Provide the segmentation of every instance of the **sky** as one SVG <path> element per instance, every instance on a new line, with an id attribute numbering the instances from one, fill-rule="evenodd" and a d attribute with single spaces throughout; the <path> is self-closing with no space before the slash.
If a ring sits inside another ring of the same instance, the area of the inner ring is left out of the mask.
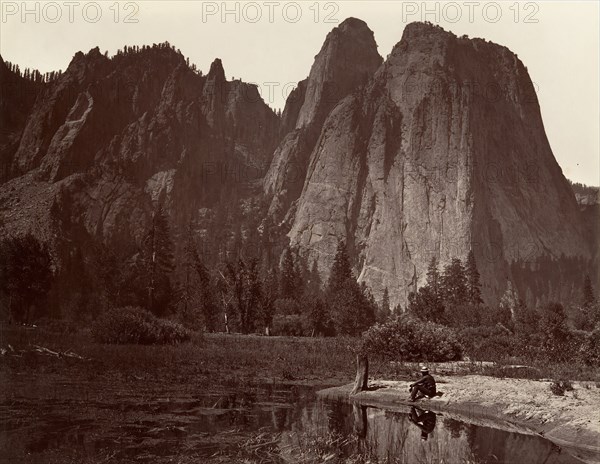
<path id="1" fill-rule="evenodd" d="M 380 54 L 385 58 L 400 39 L 405 25 L 414 21 L 430 21 L 460 36 L 479 37 L 508 47 L 523 61 L 537 90 L 546 132 L 553 152 L 567 178 L 590 185 L 600 185 L 600 102 L 599 83 L 600 45 L 599 2 L 550 2 L 476 1 L 452 2 L 362 1 L 298 1 L 272 0 L 251 2 L 175 1 L 34 1 L 28 2 L 0 0 L 0 53 L 4 60 L 44 72 L 66 68 L 75 53 L 80 50 L 86 52 L 97 46 L 111 55 L 125 45 L 142 45 L 168 41 L 206 73 L 215 57 L 221 58 L 228 79 L 237 78 L 257 84 L 266 102 L 273 108 L 282 108 L 286 97 L 296 83 L 306 77 L 327 33 L 346 18 L 351 16 L 363 19 L 374 32 Z"/>

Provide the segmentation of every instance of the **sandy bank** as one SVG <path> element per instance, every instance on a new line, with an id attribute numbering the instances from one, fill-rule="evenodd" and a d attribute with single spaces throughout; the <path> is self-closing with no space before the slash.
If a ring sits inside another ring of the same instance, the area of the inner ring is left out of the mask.
<path id="1" fill-rule="evenodd" d="M 570 453 L 590 463 L 600 463 L 600 389 L 592 382 L 575 382 L 573 391 L 565 392 L 565 396 L 554 395 L 550 390 L 550 381 L 541 381 L 518 379 L 503 379 L 474 375 L 460 376 L 436 376 L 439 391 L 445 392 L 442 397 L 418 400 L 417 405 L 436 411 L 446 411 L 459 414 L 480 424 L 486 423 L 509 431 L 538 434 L 569 450 Z M 330 388 L 317 392 L 322 397 L 332 399 L 348 399 L 369 405 L 390 407 L 413 404 L 409 401 L 409 381 L 390 381 L 370 380 L 369 390 L 350 397 L 351 385 Z"/>

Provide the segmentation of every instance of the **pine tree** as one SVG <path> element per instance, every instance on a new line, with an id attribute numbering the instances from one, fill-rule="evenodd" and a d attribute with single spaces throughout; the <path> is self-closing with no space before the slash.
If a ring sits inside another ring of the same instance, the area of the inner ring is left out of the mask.
<path id="1" fill-rule="evenodd" d="M 257 259 L 253 258 L 247 263 L 240 259 L 238 260 L 237 265 L 230 263 L 226 265 L 225 277 L 227 281 L 227 288 L 229 295 L 227 299 L 228 308 L 227 312 L 234 317 L 241 332 L 246 334 L 252 332 L 255 328 L 260 319 L 261 313 L 261 306 L 264 301 L 262 285 L 259 276 L 259 264 Z"/>
<path id="2" fill-rule="evenodd" d="M 174 269 L 173 246 L 170 235 L 170 230 L 167 216 L 162 207 L 158 206 L 152 217 L 149 229 L 143 241 L 137 264 L 137 278 L 138 284 L 146 293 L 144 306 L 157 315 L 161 316 L 169 312 L 173 297 L 173 290 L 171 280 L 171 274 Z"/>
<path id="3" fill-rule="evenodd" d="M 286 298 L 291 298 L 294 293 L 295 277 L 295 270 L 292 252 L 289 246 L 283 250 L 281 261 L 280 284 L 279 294 Z"/>
<path id="4" fill-rule="evenodd" d="M 200 258 L 193 236 L 192 224 L 188 223 L 181 265 L 181 272 L 178 305 L 180 315 L 186 325 L 196 328 L 204 327 L 207 331 L 211 332 L 215 330 L 218 309 L 217 300 L 211 284 L 210 274 Z"/>
<path id="5" fill-rule="evenodd" d="M 245 301 L 244 296 L 244 280 L 246 269 L 244 261 L 240 259 L 237 263 L 237 265 L 230 262 L 226 264 L 226 274 L 228 295 L 226 312 L 231 318 L 232 323 L 234 318 L 240 321 L 245 310 L 243 306 Z M 241 326 L 241 322 L 239 322 L 240 327 Z"/>
<path id="6" fill-rule="evenodd" d="M 181 316 L 188 325 L 197 325 L 197 315 L 193 313 L 199 307 L 199 298 L 197 292 L 197 282 L 195 278 L 195 267 L 198 260 L 197 253 L 193 240 L 192 225 L 190 222 L 186 234 L 185 243 L 181 262 L 182 278 L 181 277 L 178 299 L 178 308 Z"/>
<path id="7" fill-rule="evenodd" d="M 376 317 L 378 310 L 378 305 L 370 289 L 363 280 L 360 285 L 360 288 L 362 297 L 360 301 L 361 305 L 359 317 L 359 330 L 361 331 L 365 330 L 376 322 Z"/>
<path id="8" fill-rule="evenodd" d="M 262 300 L 258 317 L 259 323 L 264 327 L 266 336 L 270 335 L 270 332 L 275 311 L 275 307 L 274 304 L 278 297 L 278 275 L 276 267 L 271 267 L 267 272 L 263 281 L 263 285 Z"/>
<path id="9" fill-rule="evenodd" d="M 244 274 L 244 300 L 240 316 L 242 333 L 249 333 L 254 330 L 256 323 L 256 318 L 260 311 L 260 307 L 263 300 L 263 296 L 262 287 L 259 276 L 259 272 L 258 260 L 254 258 L 249 261 Z"/>
<path id="10" fill-rule="evenodd" d="M 348 280 L 354 280 L 354 278 L 348 254 L 347 253 L 345 244 L 343 241 L 339 241 L 337 246 L 336 253 L 328 282 L 326 291 L 328 295 L 332 295 L 342 288 Z"/>
<path id="11" fill-rule="evenodd" d="M 306 282 L 306 293 L 310 295 L 316 295 L 320 296 L 323 290 L 322 287 L 322 283 L 320 275 L 318 268 L 317 260 L 315 259 L 309 272 L 307 281 Z"/>
<path id="12" fill-rule="evenodd" d="M 31 233 L 21 237 L 9 237 L 0 242 L 0 290 L 8 296 L 8 305 L 9 317 L 25 323 L 30 323 L 35 315 L 39 315 L 40 311 L 46 306 L 45 302 L 51 287 L 53 279 L 53 262 L 47 245 L 39 241 Z"/>
<path id="13" fill-rule="evenodd" d="M 443 323 L 446 319 L 444 302 L 439 296 L 435 294 L 429 285 L 422 287 L 416 292 L 411 292 L 408 297 L 408 311 L 423 320 L 439 323 Z"/>
<path id="14" fill-rule="evenodd" d="M 98 290 L 97 285 L 99 282 L 90 276 L 87 263 L 83 253 L 81 247 L 75 246 L 69 253 L 68 257 L 64 261 L 62 268 L 62 287 L 64 288 L 63 297 L 63 305 L 61 309 L 62 315 L 67 315 L 69 320 L 76 321 L 82 321 L 86 316 L 90 316 L 90 303 L 94 300 L 93 293 Z"/>
<path id="15" fill-rule="evenodd" d="M 335 327 L 336 333 L 347 335 L 358 335 L 361 330 L 361 318 L 362 294 L 358 285 L 349 279 L 340 284 L 340 285 L 334 293 L 328 296 L 328 301 Z"/>
<path id="16" fill-rule="evenodd" d="M 562 304 L 551 302 L 544 306 L 542 310 L 541 325 L 544 341 L 544 347 L 549 356 L 558 361 L 566 361 L 565 357 L 566 353 L 565 346 L 569 338 L 569 333 L 566 322 L 567 318 Z"/>
<path id="17" fill-rule="evenodd" d="M 537 332 L 540 317 L 535 310 L 529 308 L 523 300 L 519 300 L 515 310 L 514 326 L 516 334 L 529 336 Z"/>
<path id="18" fill-rule="evenodd" d="M 290 247 L 286 247 L 283 252 L 281 265 L 280 286 L 280 294 L 282 298 L 288 298 L 296 300 L 299 300 L 301 295 L 299 285 L 301 279 L 298 272 L 298 268 L 296 265 L 294 254 Z"/>
<path id="19" fill-rule="evenodd" d="M 467 289 L 467 302 L 476 306 L 483 304 L 483 301 L 481 297 L 481 288 L 480 275 L 478 271 L 473 251 L 471 249 L 468 254 L 465 269 Z"/>
<path id="20" fill-rule="evenodd" d="M 95 272 L 99 278 L 99 282 L 104 294 L 105 306 L 105 310 L 120 304 L 121 292 L 121 288 L 124 280 L 123 275 L 123 266 L 119 262 L 115 252 L 113 249 L 101 243 L 97 243 L 94 254 L 97 258 L 95 262 Z"/>
<path id="21" fill-rule="evenodd" d="M 196 258 L 195 270 L 198 277 L 198 293 L 200 297 L 200 304 L 206 330 L 210 332 L 216 330 L 219 308 L 218 299 L 216 295 L 216 291 L 211 280 L 210 273 L 198 255 Z"/>
<path id="22" fill-rule="evenodd" d="M 305 293 L 307 283 L 310 278 L 310 272 L 308 267 L 308 263 L 305 257 L 301 255 L 297 252 L 295 256 L 294 264 L 295 272 L 295 288 L 296 298 L 300 301 Z"/>
<path id="23" fill-rule="evenodd" d="M 332 319 L 337 333 L 352 335 L 357 335 L 375 322 L 376 305 L 364 286 L 360 286 L 355 280 L 344 242 L 339 241 L 326 291 L 326 296 Z"/>
<path id="24" fill-rule="evenodd" d="M 381 301 L 378 307 L 378 311 L 376 319 L 377 319 L 377 322 L 385 322 L 391 315 L 391 309 L 390 305 L 388 288 L 385 286 Z"/>
<path id="25" fill-rule="evenodd" d="M 431 260 L 428 267 L 427 274 L 427 285 L 430 289 L 433 295 L 437 297 L 441 297 L 441 280 L 438 268 L 437 258 L 434 256 Z"/>
<path id="26" fill-rule="evenodd" d="M 327 306 L 323 300 L 323 299 L 317 296 L 308 294 L 306 300 L 307 311 L 305 317 L 306 319 L 307 335 L 314 336 L 320 336 L 318 335 L 326 336 L 334 334 L 333 324 L 331 320 Z"/>
<path id="27" fill-rule="evenodd" d="M 445 308 L 443 298 L 443 292 L 442 277 L 439 272 L 437 259 L 434 255 L 430 261 L 427 272 L 427 283 L 416 292 L 410 292 L 408 299 L 407 310 L 421 319 L 438 323 L 445 322 Z"/>
<path id="28" fill-rule="evenodd" d="M 441 277 L 441 291 L 446 307 L 458 306 L 467 302 L 468 300 L 467 281 L 464 268 L 461 260 L 457 258 L 453 258 L 450 264 L 445 267 L 443 275 Z"/>
<path id="29" fill-rule="evenodd" d="M 389 294 L 388 289 L 386 286 L 382 297 L 381 306 L 382 312 L 385 314 L 389 313 L 391 309 L 390 307 Z"/>
<path id="30" fill-rule="evenodd" d="M 583 300 L 582 302 L 583 308 L 588 309 L 592 307 L 596 301 L 590 277 L 589 275 L 586 275 L 584 280 L 583 289 L 582 294 L 583 292 Z"/>

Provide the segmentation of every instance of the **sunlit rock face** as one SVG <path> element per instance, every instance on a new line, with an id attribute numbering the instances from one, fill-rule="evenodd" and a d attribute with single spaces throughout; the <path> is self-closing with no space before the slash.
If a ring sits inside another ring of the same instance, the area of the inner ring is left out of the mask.
<path id="1" fill-rule="evenodd" d="M 263 182 L 264 191 L 271 200 L 270 214 L 277 221 L 282 220 L 302 190 L 310 155 L 317 143 L 324 121 L 333 108 L 345 97 L 366 83 L 382 62 L 373 33 L 363 21 L 350 17 L 329 33 L 320 51 L 316 56 L 308 78 L 300 83 L 287 99 L 283 115 L 282 127 L 289 130 L 274 153 L 273 160 Z"/>
<path id="2" fill-rule="evenodd" d="M 541 256 L 589 259 L 590 249 L 583 236 L 582 220 L 572 192 L 555 159 L 546 138 L 534 89 L 524 64 L 507 48 L 479 39 L 459 38 L 436 26 L 420 23 L 408 24 L 401 40 L 367 84 L 338 103 L 325 120 L 311 155 L 301 194 L 290 210 L 290 240 L 318 263 L 326 278 L 339 238 L 346 240 L 358 274 L 379 297 L 387 286 L 392 302 L 406 304 L 408 293 L 424 283 L 426 266 L 435 255 L 443 266 L 453 257 L 464 259 L 473 248 L 482 275 L 484 298 L 491 300 L 500 296 L 511 276 L 511 263 L 532 263 Z"/>

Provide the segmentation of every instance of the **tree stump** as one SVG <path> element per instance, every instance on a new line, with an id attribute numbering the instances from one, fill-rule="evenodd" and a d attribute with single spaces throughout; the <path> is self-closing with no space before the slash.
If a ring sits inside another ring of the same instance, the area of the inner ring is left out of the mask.
<path id="1" fill-rule="evenodd" d="M 368 386 L 368 357 L 365 355 L 357 355 L 357 368 L 354 386 L 351 393 L 353 395 L 366 390 Z"/>

